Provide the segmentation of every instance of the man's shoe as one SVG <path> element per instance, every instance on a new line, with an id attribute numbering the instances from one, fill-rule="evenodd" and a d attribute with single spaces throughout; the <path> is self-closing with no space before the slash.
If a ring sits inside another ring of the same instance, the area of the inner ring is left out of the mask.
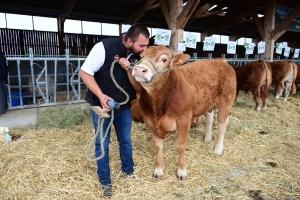
<path id="1" fill-rule="evenodd" d="M 135 179 L 135 175 L 134 172 L 133 172 L 129 174 L 124 173 L 126 172 L 121 173 L 123 174 L 123 177 L 128 178 L 130 178 Z"/>
<path id="2" fill-rule="evenodd" d="M 108 198 L 112 197 L 113 194 L 112 189 L 112 185 L 108 185 L 106 186 L 102 186 L 103 194 L 104 197 Z"/>

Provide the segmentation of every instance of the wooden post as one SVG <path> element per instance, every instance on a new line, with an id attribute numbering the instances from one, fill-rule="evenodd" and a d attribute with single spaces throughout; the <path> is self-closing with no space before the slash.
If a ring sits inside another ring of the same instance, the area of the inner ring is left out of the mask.
<path id="1" fill-rule="evenodd" d="M 174 1 L 170 1 L 170 25 L 172 33 L 171 36 L 170 45 L 169 47 L 172 51 L 173 55 L 176 55 L 183 52 L 178 52 L 178 42 L 183 42 L 183 29 L 177 29 L 176 27 L 177 23 L 177 19 L 183 8 L 183 0 L 175 0 L 175 3 Z"/>
<path id="2" fill-rule="evenodd" d="M 265 57 L 270 59 L 271 63 L 273 61 L 274 51 L 274 46 L 275 40 L 271 38 L 271 33 L 274 29 L 275 23 L 275 8 L 276 0 L 267 0 L 265 4 L 265 17 L 264 28 L 265 32 L 264 36 L 264 40 L 266 43 L 265 49 L 265 53 L 262 56 L 263 60 Z"/>
<path id="3" fill-rule="evenodd" d="M 64 18 L 61 16 L 60 15 L 57 19 L 58 25 L 58 32 L 59 48 L 59 53 L 60 55 L 65 54 L 65 50 L 66 46 L 64 40 L 64 35 L 65 37 L 64 30 Z"/>
<path id="4" fill-rule="evenodd" d="M 183 7 L 183 0 L 158 0 L 159 4 L 161 8 L 168 26 L 172 33 L 171 34 L 170 45 L 169 47 L 172 51 L 173 55 L 176 55 L 183 52 L 178 52 L 178 43 L 184 41 L 184 27 L 192 15 L 200 1 L 201 0 L 188 0 L 184 8 Z M 167 4 L 168 6 L 169 4 L 169 10 L 168 8 Z"/>

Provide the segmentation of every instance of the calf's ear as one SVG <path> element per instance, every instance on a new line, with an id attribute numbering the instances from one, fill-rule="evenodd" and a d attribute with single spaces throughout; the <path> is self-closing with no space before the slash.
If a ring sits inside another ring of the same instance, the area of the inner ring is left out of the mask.
<path id="1" fill-rule="evenodd" d="M 170 63 L 170 67 L 171 69 L 182 65 L 186 63 L 190 58 L 190 55 L 186 54 L 179 54 L 175 56 L 174 56 L 171 61 Z"/>

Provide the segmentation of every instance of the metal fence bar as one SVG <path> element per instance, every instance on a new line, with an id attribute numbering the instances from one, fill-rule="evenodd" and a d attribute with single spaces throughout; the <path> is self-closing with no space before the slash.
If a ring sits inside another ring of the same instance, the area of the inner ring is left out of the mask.
<path id="1" fill-rule="evenodd" d="M 7 87 L 8 91 L 8 109 L 10 110 L 27 108 L 41 106 L 45 106 L 69 103 L 84 102 L 81 96 L 87 90 L 86 86 L 83 91 L 81 84 L 85 86 L 79 75 L 80 68 L 86 58 L 72 58 L 64 57 L 66 58 L 46 57 L 6 57 L 9 68 L 8 79 L 8 83 Z M 36 74 L 35 70 L 38 65 L 42 70 L 40 73 Z M 23 90 L 28 90 L 31 94 L 24 93 Z M 72 67 L 72 73 L 68 71 L 71 70 L 70 65 L 74 66 L 76 68 Z M 39 96 L 42 98 L 43 102 L 40 102 L 41 99 L 38 100 Z M 16 101 L 20 101 L 19 105 L 16 105 Z M 77 75 L 77 80 L 74 79 Z M 32 82 L 25 82 L 30 81 L 30 77 Z M 74 87 L 74 90 L 69 89 Z M 59 95 L 61 98 L 57 99 Z M 60 92 L 58 89 L 60 86 Z M 72 94 L 73 98 L 70 98 Z M 58 71 L 59 68 L 60 74 Z M 27 100 L 30 99 L 30 102 Z"/>

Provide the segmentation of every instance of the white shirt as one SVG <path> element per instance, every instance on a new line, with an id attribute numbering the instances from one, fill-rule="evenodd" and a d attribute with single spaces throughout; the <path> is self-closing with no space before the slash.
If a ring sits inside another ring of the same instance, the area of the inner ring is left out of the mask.
<path id="1" fill-rule="evenodd" d="M 100 69 L 103 65 L 105 61 L 105 51 L 104 46 L 102 42 L 98 42 L 100 43 L 95 44 L 85 61 L 81 67 L 81 71 L 82 70 L 90 75 L 94 76 L 95 73 L 100 70 Z"/>

